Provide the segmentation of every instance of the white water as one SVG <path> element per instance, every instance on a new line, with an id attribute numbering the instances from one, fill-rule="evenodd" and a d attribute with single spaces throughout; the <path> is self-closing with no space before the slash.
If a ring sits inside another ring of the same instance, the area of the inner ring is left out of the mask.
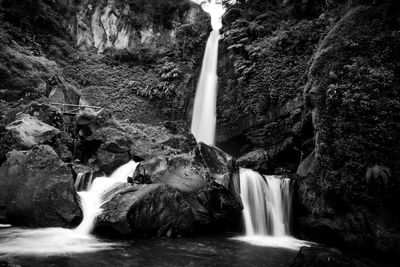
<path id="1" fill-rule="evenodd" d="M 209 145 L 214 145 L 215 139 L 216 117 L 216 107 L 217 85 L 217 70 L 218 48 L 218 42 L 220 38 L 219 30 L 213 30 L 210 34 L 207 44 L 203 60 L 201 73 L 196 92 L 192 118 L 191 131 L 196 138 L 197 142 L 201 141 Z"/>
<path id="2" fill-rule="evenodd" d="M 98 177 L 94 179 L 89 191 L 83 191 L 78 193 L 81 199 L 81 203 L 83 212 L 83 220 L 79 226 L 74 230 L 84 234 L 89 234 L 93 227 L 94 221 L 98 215 L 102 212 L 101 207 L 103 203 L 102 199 L 102 195 L 107 189 L 112 187 L 115 183 L 123 183 L 127 182 L 127 177 L 132 176 L 138 164 L 138 163 L 131 161 L 121 166 L 118 169 L 114 171 L 110 177 Z"/>
<path id="3" fill-rule="evenodd" d="M 250 243 L 255 245 L 264 246 L 283 247 L 291 249 L 296 249 L 309 243 L 304 241 L 295 239 L 289 235 L 290 231 L 291 207 L 292 197 L 290 179 L 273 176 L 263 176 L 257 172 L 249 169 L 240 169 L 240 180 L 241 196 L 243 204 L 243 218 L 245 226 L 246 236 L 237 238 L 236 239 Z"/>
<path id="4" fill-rule="evenodd" d="M 120 167 L 109 177 L 99 177 L 95 179 L 89 191 L 77 192 L 80 196 L 84 218 L 80 225 L 75 229 L 53 228 L 30 229 L 14 228 L 2 228 L 0 231 L 0 257 L 4 255 L 54 255 L 76 253 L 84 253 L 113 248 L 115 244 L 101 241 L 89 234 L 97 216 L 101 213 L 102 195 L 105 191 L 117 183 L 122 183 L 126 182 L 128 176 L 132 175 L 138 164 L 137 162 L 131 161 Z"/>
<path id="5" fill-rule="evenodd" d="M 191 127 L 191 131 L 198 142 L 203 142 L 209 145 L 214 145 L 215 141 L 216 115 L 217 80 L 218 47 L 220 36 L 219 30 L 222 26 L 221 17 L 224 12 L 222 5 L 217 5 L 214 0 L 203 6 L 203 9 L 211 15 L 211 24 L 213 29 L 208 39 L 203 59 L 201 73 L 197 87 L 193 110 Z"/>

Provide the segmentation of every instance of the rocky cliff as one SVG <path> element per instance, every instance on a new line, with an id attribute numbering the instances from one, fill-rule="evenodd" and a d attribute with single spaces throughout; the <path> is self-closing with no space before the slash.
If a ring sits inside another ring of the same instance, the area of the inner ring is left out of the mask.
<path id="1" fill-rule="evenodd" d="M 394 203 L 398 203 L 399 181 L 399 107 L 399 22 L 400 7 L 396 1 L 277 1 L 255 1 L 238 1 L 225 13 L 220 63 L 220 87 L 218 103 L 218 138 L 220 145 L 240 157 L 239 162 L 242 166 L 252 167 L 265 173 L 290 172 L 298 174 L 296 203 L 297 233 L 303 237 L 335 245 L 344 248 L 388 256 L 397 254 L 400 250 L 399 214 Z"/>
<path id="2" fill-rule="evenodd" d="M 114 112 L 117 117 L 137 122 L 155 122 L 167 119 L 186 119 L 189 113 L 190 102 L 194 93 L 202 52 L 209 29 L 209 17 L 198 5 L 190 1 L 139 1 L 108 1 L 104 0 L 94 1 L 41 1 L 13 1 L 3 0 L 0 5 L 1 35 L 0 56 L 2 60 L 0 67 L 0 86 L 2 99 L 14 103 L 49 97 L 53 86 L 61 87 L 60 91 L 78 90 L 82 96 L 81 102 L 104 107 Z M 3 102 L 3 111 L 11 106 Z M 65 100 L 60 97 L 52 100 Z"/>

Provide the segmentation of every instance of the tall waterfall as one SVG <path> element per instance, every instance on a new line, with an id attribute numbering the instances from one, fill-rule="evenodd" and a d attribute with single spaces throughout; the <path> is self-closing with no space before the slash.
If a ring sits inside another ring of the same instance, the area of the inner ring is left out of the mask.
<path id="1" fill-rule="evenodd" d="M 288 235 L 290 231 L 291 197 L 291 187 L 290 180 L 286 178 L 282 178 L 274 176 L 263 176 L 257 172 L 249 169 L 240 169 L 240 181 L 241 195 L 244 207 L 243 212 L 243 217 L 247 236 L 257 235 L 284 236 Z"/>
<path id="2" fill-rule="evenodd" d="M 220 38 L 219 30 L 216 29 L 211 32 L 207 43 L 202 65 L 200 77 L 197 87 L 194 105 L 192 118 L 191 131 L 196 138 L 197 142 L 201 141 L 209 145 L 213 145 L 215 141 L 216 115 L 217 80 L 218 43 Z"/>

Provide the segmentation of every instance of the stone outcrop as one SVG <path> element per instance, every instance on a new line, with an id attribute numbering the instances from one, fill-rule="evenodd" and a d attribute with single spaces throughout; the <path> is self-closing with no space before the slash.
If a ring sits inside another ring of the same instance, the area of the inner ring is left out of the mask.
<path id="1" fill-rule="evenodd" d="M 178 154 L 190 151 L 194 147 L 195 143 L 193 136 L 178 122 L 167 122 L 163 124 L 153 125 L 134 123 L 130 123 L 126 121 L 118 121 L 111 118 L 109 113 L 105 112 L 97 115 L 83 114 L 79 115 L 76 122 L 77 127 L 80 137 L 80 142 L 78 145 L 78 157 L 84 162 L 90 162 L 96 165 L 109 176 L 116 168 L 132 159 L 139 161 L 162 155 Z"/>
<path id="2" fill-rule="evenodd" d="M 27 114 L 20 114 L 17 118 L 17 120 L 13 122 L 6 127 L 8 130 L 12 131 L 15 137 L 18 138 L 21 144 L 22 145 L 30 149 L 33 146 L 47 142 L 54 138 L 56 135 L 60 134 L 60 130 L 41 121 L 34 117 Z"/>
<path id="3" fill-rule="evenodd" d="M 400 114 L 398 107 L 399 100 L 397 80 L 400 56 L 397 49 L 400 36 L 396 33 L 400 26 L 397 20 L 400 10 L 398 5 L 388 3 L 384 5 L 351 6 L 340 18 L 321 41 L 313 58 L 303 96 L 308 102 L 307 113 L 311 114 L 314 131 L 312 152 L 299 164 L 298 172 L 303 178 L 298 180 L 298 202 L 306 210 L 298 221 L 304 235 L 325 242 L 368 253 L 371 251 L 384 257 L 398 254 L 400 250 L 400 234 L 397 217 L 398 211 L 396 204 L 399 200 L 399 183 L 398 179 L 400 152 L 397 148 L 400 141 L 398 133 L 399 125 L 395 125 L 393 119 Z M 369 27 L 364 26 L 371 20 L 376 22 Z M 324 232 L 325 238 L 319 239 Z"/>
<path id="4" fill-rule="evenodd" d="M 206 15 L 200 6 L 190 1 L 179 1 L 175 0 L 166 2 L 158 0 L 152 0 L 143 2 L 137 1 L 110 1 L 102 0 L 94 3 L 91 1 L 83 1 L 77 8 L 76 16 L 71 19 L 68 26 L 71 35 L 75 37 L 78 46 L 88 48 L 93 47 L 97 48 L 99 52 L 103 52 L 105 48 L 128 49 L 143 46 L 155 48 L 169 46 L 175 42 L 176 25 L 191 25 L 203 31 L 207 31 L 208 25 L 204 22 Z"/>
<path id="5" fill-rule="evenodd" d="M 200 224 L 207 224 L 217 220 L 230 219 L 240 216 L 241 205 L 240 194 L 238 169 L 233 159 L 228 155 L 215 148 L 208 147 L 205 144 L 199 143 L 192 153 L 174 156 L 153 158 L 152 160 L 142 162 L 137 168 L 134 177 L 135 180 L 141 183 L 159 183 L 166 184 L 180 191 L 191 206 L 195 217 L 195 221 Z"/>
<path id="6" fill-rule="evenodd" d="M 132 185 L 127 184 L 123 184 L 113 189 L 114 192 L 108 202 L 102 206 L 103 212 L 97 219 L 96 227 L 97 231 L 105 233 L 111 230 L 125 236 L 153 237 L 186 235 L 192 231 L 193 217 L 190 205 L 184 199 L 178 191 L 167 185 L 161 184 L 146 184 L 140 185 L 136 184 Z"/>
<path id="7" fill-rule="evenodd" d="M 105 197 L 109 202 L 103 206 L 105 212 L 99 217 L 98 227 L 99 231 L 104 232 L 110 229 L 124 235 L 173 236 L 185 234 L 197 229 L 201 229 L 214 224 L 223 224 L 226 230 L 240 219 L 242 206 L 240 198 L 238 169 L 233 158 L 219 150 L 199 143 L 193 152 L 174 156 L 160 156 L 141 162 L 136 170 L 132 181 L 133 185 L 123 184 L 109 190 Z"/>
<path id="8" fill-rule="evenodd" d="M 49 101 L 55 103 L 62 103 L 69 104 L 78 105 L 81 95 L 79 91 L 71 84 L 66 82 L 64 78 L 59 75 L 55 75 L 49 79 L 47 83 L 46 90 L 47 96 Z M 68 111 L 68 109 L 65 110 Z"/>
<path id="9" fill-rule="evenodd" d="M 5 215 L 10 223 L 17 226 L 46 227 L 73 227 L 78 225 L 82 219 L 82 212 L 78 202 L 77 195 L 73 185 L 73 177 L 70 168 L 64 163 L 60 159 L 53 149 L 46 145 L 40 145 L 28 151 L 13 151 L 8 153 L 6 162 L 4 162 L 0 168 L 0 204 L 5 206 Z"/>

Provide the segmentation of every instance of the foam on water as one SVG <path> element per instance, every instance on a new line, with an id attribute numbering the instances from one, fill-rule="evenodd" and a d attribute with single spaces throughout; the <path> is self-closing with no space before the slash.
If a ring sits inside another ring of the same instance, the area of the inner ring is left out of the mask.
<path id="1" fill-rule="evenodd" d="M 244 236 L 232 238 L 234 240 L 242 241 L 256 246 L 271 247 L 284 248 L 292 250 L 298 250 L 303 246 L 309 246 L 314 243 L 308 241 L 300 240 L 290 236 L 276 236 L 256 235 L 253 235 L 249 236 Z"/>
<path id="2" fill-rule="evenodd" d="M 77 253 L 87 253 L 111 248 L 116 244 L 101 241 L 93 236 L 81 233 L 74 230 L 61 228 L 48 228 L 34 229 L 12 228 L 0 229 L 0 256 L 27 255 L 55 255 Z"/>
<path id="3" fill-rule="evenodd" d="M 102 194 L 116 183 L 122 183 L 127 181 L 127 177 L 132 175 L 138 164 L 138 163 L 131 161 L 120 167 L 109 177 L 102 177 L 96 178 L 91 186 L 89 191 L 83 191 L 78 193 L 80 197 L 84 217 L 80 225 L 75 229 L 53 228 L 27 229 L 9 227 L 9 225 L 0 226 L 0 256 L 19 255 L 54 255 L 78 253 L 87 253 L 106 249 L 110 249 L 116 244 L 102 241 L 90 234 L 96 217 L 102 212 L 101 207 L 103 203 L 102 198 Z"/>
<path id="4" fill-rule="evenodd" d="M 245 226 L 246 236 L 234 238 L 258 246 L 277 247 L 281 247 L 289 249 L 296 250 L 303 246 L 307 246 L 312 243 L 296 239 L 290 235 L 290 228 L 292 193 L 292 188 L 290 179 L 278 176 L 264 176 L 250 169 L 241 168 L 240 171 L 240 180 L 241 196 L 243 203 L 243 219 Z"/>

